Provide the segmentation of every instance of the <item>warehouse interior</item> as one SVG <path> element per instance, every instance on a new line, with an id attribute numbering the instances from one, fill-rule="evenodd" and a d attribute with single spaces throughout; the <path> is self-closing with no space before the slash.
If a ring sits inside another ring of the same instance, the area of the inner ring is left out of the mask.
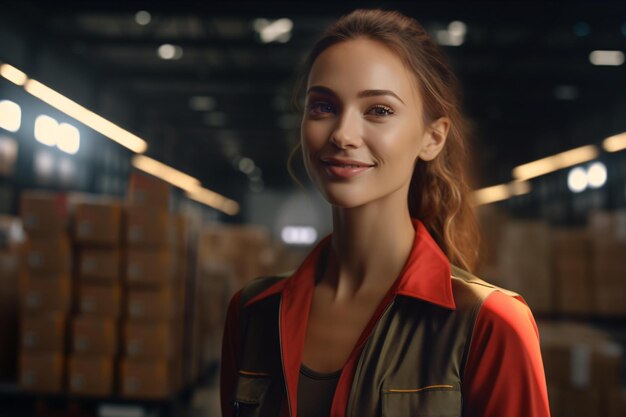
<path id="1" fill-rule="evenodd" d="M 22 1 L 0 3 L 0 340 L 0 416 L 218 416 L 221 340 L 228 301 L 237 290 L 256 277 L 294 271 L 318 241 L 332 232 L 331 208 L 309 181 L 299 151 L 301 112 L 292 104 L 293 89 L 306 53 L 329 23 L 357 8 L 397 10 L 418 20 L 441 47 L 457 73 L 463 89 L 462 106 L 471 124 L 470 146 L 474 201 L 481 228 L 479 278 L 523 294 L 538 324 L 553 417 L 626 416 L 626 180 L 626 6 L 625 2 L 435 1 L 393 1 L 65 2 Z"/>

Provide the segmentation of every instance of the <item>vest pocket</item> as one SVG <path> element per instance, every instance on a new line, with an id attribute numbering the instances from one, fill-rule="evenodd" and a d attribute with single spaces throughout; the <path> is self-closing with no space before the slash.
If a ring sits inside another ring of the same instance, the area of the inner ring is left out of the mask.
<path id="1" fill-rule="evenodd" d="M 257 375 L 244 374 L 240 370 L 235 391 L 234 417 L 257 417 L 261 416 L 261 409 L 271 383 L 271 378 L 266 374 L 255 374 Z"/>
<path id="2" fill-rule="evenodd" d="M 431 385 L 413 388 L 399 387 L 385 387 L 383 383 L 382 396 L 382 417 L 460 417 L 462 409 L 461 393 L 458 385 L 445 384 Z"/>

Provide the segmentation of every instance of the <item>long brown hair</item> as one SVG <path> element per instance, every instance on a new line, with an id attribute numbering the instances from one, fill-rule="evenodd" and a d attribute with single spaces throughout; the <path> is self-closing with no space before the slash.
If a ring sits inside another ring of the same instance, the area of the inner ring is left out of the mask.
<path id="1" fill-rule="evenodd" d="M 418 160 L 414 169 L 408 197 L 410 215 L 421 220 L 452 263 L 471 271 L 477 263 L 479 244 L 479 233 L 470 195 L 467 142 L 469 134 L 469 125 L 461 111 L 461 93 L 460 84 L 447 58 L 420 23 L 398 12 L 375 9 L 358 9 L 342 17 L 328 27 L 306 57 L 292 97 L 292 104 L 301 112 L 300 99 L 306 86 L 307 77 L 314 62 L 321 53 L 332 45 L 348 40 L 363 37 L 380 42 L 396 53 L 417 78 L 424 105 L 424 126 L 443 116 L 448 116 L 451 124 L 444 148 L 433 161 Z M 291 161 L 299 146 L 292 151 L 289 160 L 291 174 Z"/>

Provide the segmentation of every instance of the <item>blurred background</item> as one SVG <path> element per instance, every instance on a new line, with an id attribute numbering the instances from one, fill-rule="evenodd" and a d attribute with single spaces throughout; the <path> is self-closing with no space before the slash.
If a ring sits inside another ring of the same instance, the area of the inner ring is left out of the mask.
<path id="1" fill-rule="evenodd" d="M 626 416 L 624 349 L 626 342 L 626 151 L 626 4 L 622 2 L 325 2 L 161 2 L 35 2 L 0 2 L 0 416 L 219 416 L 217 378 L 225 308 L 232 294 L 252 277 L 293 270 L 317 241 L 331 231 L 330 207 L 310 188 L 299 157 L 294 158 L 294 172 L 304 186 L 299 188 L 287 171 L 287 157 L 299 139 L 300 115 L 289 105 L 295 76 L 306 52 L 329 22 L 358 7 L 394 8 L 420 21 L 448 55 L 462 83 L 464 107 L 473 127 L 474 198 L 483 228 L 482 255 L 476 275 L 523 294 L 538 321 L 553 416 Z"/>

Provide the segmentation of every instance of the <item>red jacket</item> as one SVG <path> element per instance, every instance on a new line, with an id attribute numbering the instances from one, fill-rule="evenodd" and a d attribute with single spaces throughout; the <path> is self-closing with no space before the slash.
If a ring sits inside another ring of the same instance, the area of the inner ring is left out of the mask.
<path id="1" fill-rule="evenodd" d="M 549 417 L 547 390 L 539 346 L 538 330 L 530 309 L 522 300 L 496 290 L 484 301 L 475 322 L 461 389 L 463 401 L 463 417 Z M 331 412 L 331 417 L 344 417 L 356 365 L 365 342 L 386 307 L 396 295 L 413 297 L 449 309 L 456 309 L 451 283 L 451 265 L 419 219 L 413 219 L 416 234 L 413 247 L 404 268 L 370 320 L 345 364 L 338 382 Z M 295 417 L 297 408 L 297 385 L 306 328 L 302 323 L 306 324 L 313 291 L 313 275 L 320 253 L 330 244 L 330 234 L 319 243 L 290 277 L 276 283 L 247 302 L 246 307 L 279 292 L 283 301 L 280 317 L 281 336 L 280 343 L 291 416 Z M 220 378 L 222 415 L 228 417 L 232 415 L 234 389 L 238 371 L 239 322 L 241 290 L 230 301 L 223 338 L 221 374 Z M 281 415 L 289 415 L 286 403 Z"/>

